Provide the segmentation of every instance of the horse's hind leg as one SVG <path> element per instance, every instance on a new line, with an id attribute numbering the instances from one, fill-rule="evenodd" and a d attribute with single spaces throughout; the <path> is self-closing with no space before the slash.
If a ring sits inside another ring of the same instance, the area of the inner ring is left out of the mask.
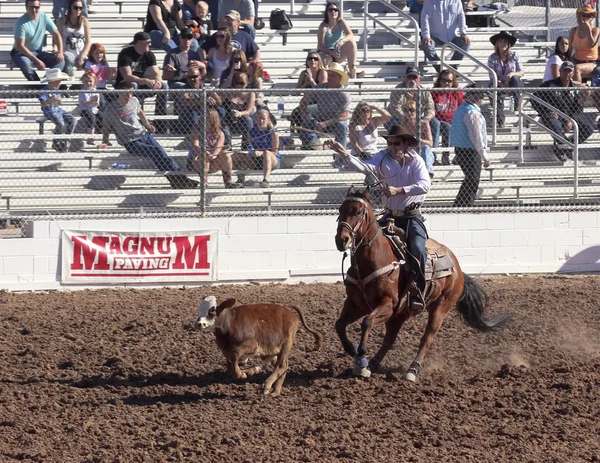
<path id="1" fill-rule="evenodd" d="M 454 304 L 450 302 L 445 298 L 443 296 L 442 298 L 434 302 L 429 314 L 428 322 L 424 333 L 421 339 L 418 353 L 415 359 L 407 371 L 405 377 L 406 380 L 414 382 L 419 374 L 428 351 L 434 341 L 435 337 L 442 325 L 443 321 Z"/>
<path id="2" fill-rule="evenodd" d="M 339 337 L 345 352 L 353 358 L 357 355 L 356 349 L 352 342 L 347 338 L 347 326 L 353 323 L 360 318 L 361 314 L 350 299 L 346 299 L 342 312 L 335 324 L 335 330 Z"/>
<path id="3" fill-rule="evenodd" d="M 382 345 L 376 354 L 369 362 L 369 367 L 372 372 L 377 371 L 383 359 L 392 347 L 404 322 L 411 316 L 407 311 L 403 311 L 397 316 L 392 318 L 386 322 L 386 329 Z"/>

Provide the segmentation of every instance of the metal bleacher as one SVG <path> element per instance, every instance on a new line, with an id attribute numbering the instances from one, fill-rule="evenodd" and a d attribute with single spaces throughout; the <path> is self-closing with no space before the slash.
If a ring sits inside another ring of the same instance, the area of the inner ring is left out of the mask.
<path id="1" fill-rule="evenodd" d="M 113 139 L 113 145 L 102 151 L 88 145 L 76 152 L 60 153 L 46 147 L 54 137 L 48 127 L 44 132 L 39 103 L 26 95 L 9 96 L 7 100 L 9 113 L 0 117 L 0 218 L 27 217 L 46 214 L 129 213 L 137 211 L 160 212 L 198 211 L 202 205 L 208 214 L 227 214 L 237 211 L 265 213 L 314 211 L 329 212 L 336 210 L 348 186 L 363 184 L 363 175 L 333 168 L 331 151 L 303 151 L 290 146 L 282 151 L 282 167 L 273 172 L 269 189 L 258 188 L 261 172 L 246 172 L 246 188 L 235 190 L 224 190 L 220 173 L 209 175 L 204 205 L 199 190 L 174 190 L 147 160 L 130 156 Z M 573 161 L 559 162 L 552 153 L 553 140 L 549 134 L 533 125 L 528 128 L 527 149 L 522 160 L 518 148 L 518 114 L 507 109 L 505 127 L 498 131 L 497 143 L 491 147 L 492 167 L 482 175 L 477 205 L 516 206 L 573 202 Z M 368 60 L 363 60 L 364 23 L 362 1 L 345 0 L 344 14 L 355 34 L 359 50 L 359 67 L 366 75 L 350 83 L 348 89 L 366 91 L 353 97 L 353 104 L 363 98 L 378 106 L 384 105 L 391 90 L 399 83 L 407 67 L 414 64 L 414 48 L 379 28 L 368 29 Z M 265 28 L 257 32 L 257 42 L 261 48 L 261 60 L 273 80 L 265 90 L 271 112 L 276 113 L 277 97 L 269 98 L 269 90 L 294 87 L 308 50 L 316 48 L 316 31 L 323 15 L 324 2 L 297 3 L 292 19 L 294 24 L 284 46 L 281 33 Z M 90 15 L 93 40 L 106 46 L 109 64 L 116 65 L 117 54 L 141 28 L 146 14 L 147 1 L 94 0 L 95 15 Z M 529 29 L 519 26 L 512 28 L 520 39 L 516 47 L 525 66 L 525 83 L 530 86 L 538 84 L 544 71 L 548 47 L 553 48 L 554 43 L 546 41 L 545 30 L 533 23 Z M 1 0 L 0 17 L 0 87 L 2 91 L 17 88 L 23 77 L 18 68 L 12 69 L 8 55 L 12 42 L 12 28 L 17 17 L 25 12 L 21 1 Z M 600 195 L 597 183 L 600 136 L 596 133 L 580 148 L 579 197 L 595 202 Z M 451 205 L 464 177 L 458 166 L 437 166 L 428 203 L 430 207 Z M 471 54 L 485 62 L 492 50 L 489 38 L 498 28 L 478 28 L 469 31 L 472 42 Z M 382 7 L 369 10 L 384 23 L 405 35 L 414 34 L 407 19 Z M 187 152 L 183 136 L 158 134 L 156 139 L 184 166 Z M 475 82 L 486 82 L 490 79 L 484 69 L 465 59 L 459 70 Z M 419 52 L 424 87 L 432 86 L 435 72 Z M 264 19 L 273 8 L 289 9 L 289 4 L 275 1 L 262 1 L 259 12 Z M 279 120 L 278 131 L 289 137 L 289 121 Z M 110 169 L 114 162 L 130 164 L 129 169 L 117 171 Z M 300 96 L 286 98 L 286 110 L 294 108 Z M 43 1 L 41 10 L 50 13 L 51 1 Z M 503 16 L 506 28 L 510 28 L 510 16 L 519 10 Z M 163 50 L 153 50 L 161 64 L 164 57 Z M 147 114 L 154 113 L 151 99 L 146 105 Z M 63 106 L 75 109 L 74 101 Z M 403 2 L 392 2 L 401 9 Z M 534 114 L 529 106 L 523 110 Z M 586 110 L 594 114 L 595 107 Z"/>

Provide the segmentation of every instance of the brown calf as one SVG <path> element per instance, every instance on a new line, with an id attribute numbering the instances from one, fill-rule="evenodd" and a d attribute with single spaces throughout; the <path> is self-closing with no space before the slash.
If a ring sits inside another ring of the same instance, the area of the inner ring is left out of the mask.
<path id="1" fill-rule="evenodd" d="M 280 395 L 288 367 L 288 359 L 300 321 L 306 330 L 315 337 L 315 350 L 321 349 L 322 339 L 321 334 L 309 328 L 306 324 L 303 313 L 298 307 L 291 305 L 287 307 L 279 304 L 247 304 L 234 307 L 236 299 L 229 299 L 218 305 L 215 296 L 208 296 L 201 302 L 195 326 L 204 329 L 213 328 L 217 345 L 226 358 L 227 369 L 235 379 L 243 379 L 260 371 L 261 367 L 257 366 L 243 370 L 238 366 L 240 361 L 244 362 L 252 357 L 259 357 L 265 364 L 269 363 L 274 364 L 273 372 L 267 379 L 263 387 L 263 394 L 270 394 L 273 387 L 272 396 Z"/>

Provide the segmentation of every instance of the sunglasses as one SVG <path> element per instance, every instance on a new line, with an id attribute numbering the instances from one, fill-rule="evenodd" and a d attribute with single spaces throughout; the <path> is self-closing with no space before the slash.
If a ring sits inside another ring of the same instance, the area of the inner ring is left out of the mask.
<path id="1" fill-rule="evenodd" d="M 217 39 L 224 38 L 225 38 L 225 34 L 217 34 L 216 37 Z"/>
<path id="2" fill-rule="evenodd" d="M 311 56 L 313 57 L 308 57 L 307 60 L 310 61 L 318 61 L 318 57 Z"/>
<path id="3" fill-rule="evenodd" d="M 233 61 L 234 63 L 238 63 L 242 61 L 241 58 L 234 58 Z"/>
<path id="4" fill-rule="evenodd" d="M 37 6 L 28 6 L 27 9 L 29 10 L 33 10 L 37 11 L 40 10 L 41 7 L 39 6 L 35 7 Z"/>
<path id="5" fill-rule="evenodd" d="M 329 8 L 328 11 L 331 12 L 339 12 L 339 9 L 335 8 Z"/>
<path id="6" fill-rule="evenodd" d="M 440 82 L 448 83 L 452 83 L 453 81 L 453 79 L 450 79 L 442 78 L 441 77 Z"/>
<path id="7" fill-rule="evenodd" d="M 585 19 L 593 18 L 592 17 L 592 15 L 588 14 L 581 14 L 581 17 Z"/>
<path id="8" fill-rule="evenodd" d="M 393 146 L 394 146 L 398 147 L 403 145 L 404 143 L 405 142 L 401 141 L 390 142 L 388 140 L 387 145 L 388 147 Z"/>
<path id="9" fill-rule="evenodd" d="M 198 75 L 191 75 L 187 76 L 187 79 L 195 80 L 200 76 Z"/>
<path id="10" fill-rule="evenodd" d="M 73 6 L 72 8 L 73 10 L 82 11 L 83 9 L 83 7 Z"/>
<path id="11" fill-rule="evenodd" d="M 409 113 L 416 113 L 416 109 L 407 109 L 406 112 Z"/>

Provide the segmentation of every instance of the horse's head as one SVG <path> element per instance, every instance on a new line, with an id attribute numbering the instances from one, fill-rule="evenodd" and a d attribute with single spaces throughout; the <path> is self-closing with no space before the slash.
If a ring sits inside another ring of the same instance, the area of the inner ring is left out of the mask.
<path id="1" fill-rule="evenodd" d="M 348 190 L 347 195 L 339 209 L 338 224 L 335 240 L 337 249 L 342 252 L 348 249 L 355 240 L 361 240 L 364 235 L 375 219 L 375 215 L 370 202 L 371 189 L 368 187 L 361 191 L 356 189 L 353 186 Z"/>

